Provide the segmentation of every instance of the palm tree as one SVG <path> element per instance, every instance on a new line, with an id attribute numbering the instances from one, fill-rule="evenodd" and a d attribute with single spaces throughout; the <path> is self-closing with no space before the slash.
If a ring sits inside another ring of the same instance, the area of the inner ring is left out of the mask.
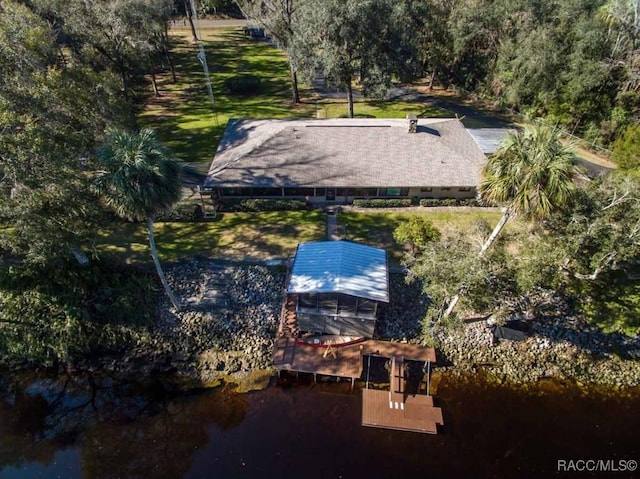
<path id="1" fill-rule="evenodd" d="M 482 257 L 494 242 L 510 218 L 519 215 L 531 220 L 539 220 L 564 206 L 575 189 L 573 180 L 575 172 L 573 146 L 561 143 L 559 130 L 543 125 L 531 125 L 516 133 L 510 133 L 501 144 L 496 153 L 488 159 L 483 168 L 480 186 L 480 196 L 491 203 L 506 203 L 504 214 L 479 252 Z M 445 317 L 452 312 L 459 298 L 459 293 L 451 301 L 445 313 Z"/>
<path id="2" fill-rule="evenodd" d="M 154 236 L 154 219 L 156 214 L 171 208 L 181 197 L 181 166 L 161 145 L 152 130 L 145 129 L 137 133 L 118 130 L 108 130 L 103 144 L 98 151 L 98 159 L 103 169 L 97 173 L 94 186 L 107 205 L 114 210 L 117 215 L 125 219 L 142 221 L 146 219 L 151 252 L 157 272 L 168 296 L 176 310 L 180 309 L 177 301 L 167 282 L 159 261 Z"/>
<path id="3" fill-rule="evenodd" d="M 491 203 L 507 203 L 504 214 L 492 233 L 481 249 L 481 256 L 488 249 L 497 237 L 506 223 L 512 216 L 519 215 L 531 220 L 539 220 L 547 216 L 565 205 L 575 189 L 574 180 L 575 171 L 573 146 L 561 143 L 559 130 L 542 125 L 526 126 L 521 132 L 509 134 L 492 157 L 484 165 L 480 187 L 480 196 Z"/>

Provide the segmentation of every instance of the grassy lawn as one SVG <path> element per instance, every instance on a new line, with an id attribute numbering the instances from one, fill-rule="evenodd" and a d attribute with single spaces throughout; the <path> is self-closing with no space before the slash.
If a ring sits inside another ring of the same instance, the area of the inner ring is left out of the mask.
<path id="1" fill-rule="evenodd" d="M 445 210 L 429 208 L 425 208 L 412 212 L 366 212 L 342 211 L 338 219 L 341 232 L 350 240 L 386 249 L 389 254 L 389 258 L 392 263 L 398 264 L 402 258 L 403 251 L 402 246 L 398 245 L 393 238 L 393 231 L 402 221 L 413 215 L 419 215 L 427 217 L 438 229 L 444 229 L 450 226 L 462 229 L 479 219 L 485 220 L 492 226 L 496 224 L 502 215 L 499 211 L 457 210 Z"/>
<path id="2" fill-rule="evenodd" d="M 225 213 L 215 221 L 203 223 L 156 223 L 155 230 L 157 245 L 161 259 L 165 261 L 175 261 L 194 255 L 215 258 L 260 260 L 286 257 L 294 253 L 298 242 L 319 241 L 326 239 L 326 216 L 321 211 L 306 211 L 247 213 Z M 340 231 L 349 240 L 386 249 L 393 264 L 399 264 L 403 251 L 401 246 L 395 243 L 392 234 L 397 225 L 410 216 L 416 214 L 428 217 L 437 228 L 444 229 L 450 226 L 463 229 L 479 219 L 484 219 L 492 226 L 499 220 L 501 213 L 497 211 L 422 209 L 413 212 L 381 211 L 368 212 L 342 211 L 338 219 Z M 114 254 L 127 262 L 151 262 L 145 224 L 118 223 L 100 232 L 97 248 L 101 251 Z"/>
<path id="3" fill-rule="evenodd" d="M 160 259 L 167 261 L 175 261 L 194 255 L 216 258 L 261 260 L 275 258 L 284 258 L 294 253 L 298 242 L 315 241 L 324 239 L 326 235 L 326 216 L 318 211 L 296 211 L 290 212 L 238 213 L 224 213 L 216 221 L 204 223 L 156 223 L 155 233 Z M 151 262 L 145 224 L 126 224 L 117 224 L 101 232 L 98 249 L 118 256 L 123 260 L 129 262 Z"/>
<path id="4" fill-rule="evenodd" d="M 197 164 L 206 171 L 229 118 L 258 118 L 307 117 L 315 114 L 315 104 L 308 103 L 293 107 L 290 100 L 289 71 L 287 59 L 282 52 L 263 42 L 252 40 L 244 36 L 240 28 L 223 28 L 203 31 L 203 38 L 215 101 L 215 112 L 209 98 L 202 66 L 196 56 L 198 47 L 190 42 L 188 33 L 172 32 L 172 55 L 179 80 L 174 84 L 169 73 L 158 76 L 161 97 L 151 99 L 140 118 L 140 125 L 158 130 L 161 139 L 180 159 Z M 260 77 L 263 88 L 262 95 L 240 96 L 227 94 L 224 89 L 224 81 L 236 75 L 247 73 Z M 300 91 L 304 98 L 309 96 L 303 85 Z"/>
<path id="5" fill-rule="evenodd" d="M 354 101 L 354 113 L 356 117 L 363 118 L 405 118 L 407 114 L 411 113 L 421 117 L 452 117 L 451 113 L 444 110 L 421 103 L 401 101 L 397 100 L 393 101 L 387 101 L 365 100 L 361 99 Z M 318 102 L 318 109 L 317 116 L 320 118 L 334 118 L 347 117 L 348 105 L 345 97 L 345 100 L 337 99 L 328 99 Z"/>

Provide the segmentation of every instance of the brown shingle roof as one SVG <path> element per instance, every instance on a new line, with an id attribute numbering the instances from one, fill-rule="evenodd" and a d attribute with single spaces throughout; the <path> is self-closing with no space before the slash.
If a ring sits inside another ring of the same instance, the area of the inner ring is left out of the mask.
<path id="1" fill-rule="evenodd" d="M 402 119 L 260 120 L 229 120 L 204 185 L 208 186 L 319 187 L 474 187 L 479 183 L 481 166 L 485 160 L 485 155 L 457 119 L 420 119 L 417 133 L 408 133 L 408 121 Z"/>

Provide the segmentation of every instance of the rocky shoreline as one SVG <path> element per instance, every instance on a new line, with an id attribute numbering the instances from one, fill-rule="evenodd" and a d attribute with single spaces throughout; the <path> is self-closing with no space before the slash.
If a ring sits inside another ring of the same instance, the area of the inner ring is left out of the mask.
<path id="1" fill-rule="evenodd" d="M 281 308 L 285 274 L 284 269 L 253 265 L 222 265 L 216 262 L 194 261 L 169 268 L 167 276 L 185 307 L 181 313 L 170 312 L 167 303 L 162 305 L 161 319 L 152 336 L 153 355 L 143 354 L 142 368 L 157 368 L 158 358 L 164 358 L 164 368 L 205 384 L 211 384 L 221 375 L 242 378 L 253 371 L 271 369 L 272 351 Z M 434 332 L 440 367 L 468 372 L 482 368 L 499 381 L 523 384 L 551 377 L 614 387 L 640 387 L 640 338 L 630 338 L 620 334 L 606 334 L 572 315 L 561 302 L 550 311 L 531 321 L 531 335 L 523 342 L 501 340 L 496 343 L 486 321 L 475 322 L 454 330 L 440 328 Z M 417 342 L 427 305 L 418 284 L 406 285 L 401 274 L 392 274 L 390 288 L 391 302 L 382 312 L 377 331 L 382 339 L 397 341 Z"/>
<path id="2" fill-rule="evenodd" d="M 284 269 L 254 265 L 233 265 L 210 261 L 193 260 L 166 269 L 166 276 L 181 304 L 183 310 L 176 312 L 165 297 L 159 306 L 159 321 L 152 331 L 148 342 L 145 346 L 128 354 L 131 359 L 130 372 L 153 372 L 170 373 L 182 378 L 186 385 L 205 386 L 217 385 L 222 377 L 228 380 L 240 380 L 257 372 L 271 369 L 274 342 L 282 304 L 282 291 L 285 275 Z"/>
<path id="3" fill-rule="evenodd" d="M 545 318 L 535 319 L 532 334 L 522 342 L 503 340 L 495 343 L 492 331 L 485 321 L 470 324 L 455 332 L 439 331 L 435 333 L 440 361 L 446 364 L 445 369 L 456 369 L 462 371 L 475 371 L 481 368 L 489 373 L 490 377 L 500 382 L 523 384 L 550 378 L 574 381 L 581 385 L 594 385 L 621 388 L 640 387 L 640 342 L 638 338 L 627 338 L 621 335 L 607 335 L 596 329 L 579 324 L 577 319 Z"/>
<path id="4" fill-rule="evenodd" d="M 152 374 L 165 374 L 185 388 L 216 386 L 223 377 L 225 381 L 257 383 L 242 386 L 246 389 L 265 387 L 272 372 L 272 354 L 282 305 L 285 276 L 284 268 L 226 263 L 196 259 L 166 268 L 167 278 L 182 305 L 182 311 L 174 312 L 164 294 L 159 304 L 159 319 L 142 344 L 115 358 L 101 358 L 98 363 L 88 361 L 77 366 L 80 371 L 101 371 L 121 377 L 143 377 Z M 493 334 L 486 321 L 477 321 L 455 329 L 435 328 L 433 332 L 440 370 L 467 372 L 482 369 L 499 382 L 525 384 L 548 378 L 566 379 L 580 383 L 622 388 L 640 386 L 640 338 L 630 338 L 620 334 L 606 334 L 573 315 L 559 302 L 552 311 L 530 321 L 531 332 L 524 342 L 494 341 Z M 391 274 L 390 304 L 382 309 L 376 330 L 380 338 L 393 341 L 418 342 L 428 303 L 418 284 L 406 285 L 402 274 Z"/>

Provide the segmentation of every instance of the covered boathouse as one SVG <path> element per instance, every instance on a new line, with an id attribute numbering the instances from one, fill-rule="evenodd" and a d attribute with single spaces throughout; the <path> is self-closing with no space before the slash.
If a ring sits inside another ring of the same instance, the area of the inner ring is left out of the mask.
<path id="1" fill-rule="evenodd" d="M 346 241 L 326 241 L 299 244 L 294 260 L 286 293 L 295 303 L 299 331 L 319 334 L 373 338 L 379 304 L 389 302 L 389 280 L 387 258 L 385 250 Z"/>
<path id="2" fill-rule="evenodd" d="M 389 277 L 386 252 L 380 249 L 345 241 L 331 241 L 300 244 L 289 273 L 274 351 L 274 367 L 280 371 L 321 375 L 350 379 L 353 386 L 356 379 L 367 381 L 362 393 L 362 425 L 366 426 L 435 434 L 443 421 L 441 408 L 435 406 L 429 392 L 430 365 L 436 361 L 435 349 L 412 344 L 373 340 L 379 304 L 389 302 Z M 389 362 L 389 390 L 368 388 L 372 357 L 387 358 Z M 425 394 L 411 394 L 406 391 L 407 361 L 423 363 L 426 374 Z"/>

